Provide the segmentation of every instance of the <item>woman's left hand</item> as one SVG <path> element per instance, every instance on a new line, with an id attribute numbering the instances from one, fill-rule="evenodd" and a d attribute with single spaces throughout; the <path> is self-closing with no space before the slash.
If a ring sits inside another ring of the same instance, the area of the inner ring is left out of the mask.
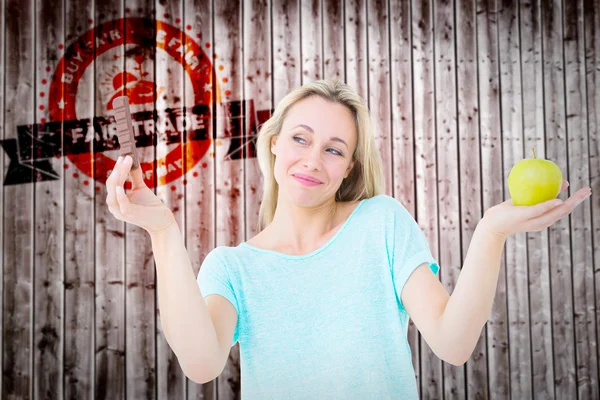
<path id="1" fill-rule="evenodd" d="M 542 231 L 557 221 L 568 215 L 583 201 L 592 194 L 590 187 L 584 187 L 573 194 L 570 198 L 565 201 L 558 199 L 554 199 L 531 206 L 515 206 L 511 199 L 490 208 L 485 213 L 481 220 L 490 232 L 500 238 L 504 239 L 513 234 L 521 232 L 537 232 Z M 569 185 L 567 181 L 563 179 L 563 185 L 560 192 L 562 193 Z"/>

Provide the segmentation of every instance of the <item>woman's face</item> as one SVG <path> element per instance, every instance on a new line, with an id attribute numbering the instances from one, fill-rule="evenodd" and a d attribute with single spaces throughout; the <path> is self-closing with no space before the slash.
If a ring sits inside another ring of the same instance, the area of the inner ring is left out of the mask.
<path id="1" fill-rule="evenodd" d="M 280 134 L 272 138 L 271 150 L 275 156 L 274 176 L 280 187 L 280 195 L 286 196 L 295 204 L 307 207 L 320 204 L 333 197 L 344 179 L 350 172 L 354 163 L 351 159 L 357 144 L 357 130 L 351 111 L 342 105 L 330 102 L 318 96 L 311 96 L 300 101 L 290 108 L 283 124 Z"/>

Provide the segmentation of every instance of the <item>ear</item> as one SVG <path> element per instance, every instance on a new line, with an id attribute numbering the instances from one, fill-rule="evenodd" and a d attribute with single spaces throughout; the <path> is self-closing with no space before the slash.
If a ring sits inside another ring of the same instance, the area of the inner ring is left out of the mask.
<path id="1" fill-rule="evenodd" d="M 349 167 L 348 167 L 345 175 L 344 178 L 345 180 L 348 177 L 353 168 L 355 164 L 355 160 L 353 159 L 350 163 Z"/>
<path id="2" fill-rule="evenodd" d="M 280 135 L 275 135 L 271 137 L 271 153 L 275 155 L 276 155 L 275 150 L 277 140 L 279 136 Z"/>

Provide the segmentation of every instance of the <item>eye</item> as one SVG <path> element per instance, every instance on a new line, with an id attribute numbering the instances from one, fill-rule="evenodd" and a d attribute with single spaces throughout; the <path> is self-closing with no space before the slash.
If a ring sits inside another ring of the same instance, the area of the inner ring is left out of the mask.
<path id="1" fill-rule="evenodd" d="M 299 141 L 295 139 L 299 139 L 303 141 L 305 140 L 297 136 L 295 136 L 294 135 L 293 140 L 297 142 Z"/>
<path id="2" fill-rule="evenodd" d="M 329 148 L 328 151 L 330 150 L 334 151 L 330 154 L 338 155 L 339 156 L 343 156 L 343 154 L 337 150 L 333 148 Z M 293 139 L 295 142 L 302 143 L 298 141 L 307 142 L 302 138 L 297 136 L 294 136 Z"/>

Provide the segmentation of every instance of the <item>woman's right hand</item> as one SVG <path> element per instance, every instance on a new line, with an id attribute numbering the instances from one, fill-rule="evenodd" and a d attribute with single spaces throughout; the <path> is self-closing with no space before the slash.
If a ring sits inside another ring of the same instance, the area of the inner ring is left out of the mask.
<path id="1" fill-rule="evenodd" d="M 173 214 L 169 208 L 148 188 L 144 181 L 142 168 L 131 171 L 132 161 L 130 155 L 124 158 L 120 156 L 117 161 L 114 168 L 106 182 L 107 194 L 106 202 L 110 211 L 116 218 L 143 228 L 151 234 L 159 233 L 167 228 L 176 222 Z M 131 173 L 133 183 L 132 189 L 126 194 L 123 186 L 127 178 L 130 173 Z"/>

